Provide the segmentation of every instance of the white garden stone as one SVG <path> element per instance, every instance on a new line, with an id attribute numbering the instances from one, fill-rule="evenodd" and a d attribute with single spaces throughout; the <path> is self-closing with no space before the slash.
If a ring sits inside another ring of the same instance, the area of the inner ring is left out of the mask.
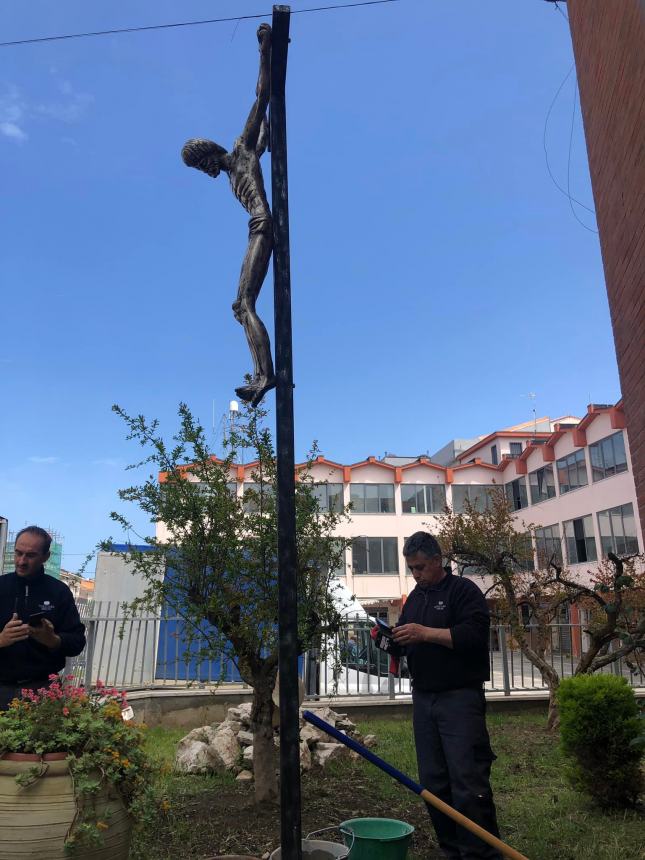
<path id="1" fill-rule="evenodd" d="M 179 742 L 176 755 L 176 766 L 179 771 L 187 773 L 221 772 L 226 771 L 238 774 L 236 778 L 241 782 L 252 780 L 253 754 L 253 735 L 250 729 L 251 702 L 236 707 L 229 708 L 225 719 L 222 723 L 194 729 Z M 345 745 L 333 742 L 325 732 L 303 720 L 301 715 L 300 724 L 300 765 L 303 772 L 309 770 L 313 764 L 324 767 L 328 762 L 347 754 L 354 760 L 358 754 L 349 751 Z M 350 734 L 369 747 L 376 745 L 376 736 L 370 734 L 363 740 L 355 725 L 346 715 L 334 712 L 331 708 L 325 706 L 315 709 L 315 713 L 327 722 L 335 726 L 345 734 Z M 273 737 L 275 746 L 279 748 L 279 733 L 275 731 Z M 245 767 L 239 774 L 241 760 Z"/>
<path id="2" fill-rule="evenodd" d="M 251 771 L 247 770 L 243 770 L 236 776 L 236 781 L 244 782 L 248 782 L 253 780 L 253 775 Z"/>
<path id="3" fill-rule="evenodd" d="M 241 722 L 242 715 L 239 707 L 229 707 L 227 711 L 227 715 L 226 720 L 233 721 Z"/>
<path id="4" fill-rule="evenodd" d="M 309 723 L 305 723 L 300 730 L 300 736 L 301 740 L 306 741 L 311 747 L 318 742 L 324 741 L 327 736 L 322 733 L 319 729 Z"/>
<path id="5" fill-rule="evenodd" d="M 221 766 L 226 770 L 232 770 L 236 764 L 240 751 L 240 746 L 236 736 L 232 730 L 223 723 L 215 733 L 211 741 L 210 748 L 214 756 L 221 762 Z"/>
<path id="6" fill-rule="evenodd" d="M 323 767 L 329 762 L 339 758 L 345 754 L 346 747 L 342 744 L 334 743 L 321 743 L 316 744 L 312 751 L 313 757 L 313 762 L 317 765 Z"/>
<path id="7" fill-rule="evenodd" d="M 312 765 L 312 755 L 308 744 L 304 739 L 300 743 L 300 766 L 301 772 L 304 772 L 310 770 Z"/>
<path id="8" fill-rule="evenodd" d="M 338 719 L 338 715 L 330 708 L 326 706 L 319 708 L 310 708 L 308 709 L 316 716 L 334 726 L 336 725 L 336 720 Z"/>
<path id="9" fill-rule="evenodd" d="M 237 709 L 239 710 L 241 722 L 246 725 L 250 724 L 251 713 L 252 709 L 252 703 L 246 702 L 239 705 Z"/>
<path id="10" fill-rule="evenodd" d="M 216 730 L 213 726 L 209 725 L 193 729 L 191 732 L 179 741 L 178 750 L 181 750 L 184 745 L 188 745 L 195 741 L 200 741 L 207 744 L 211 742 Z"/>
<path id="11" fill-rule="evenodd" d="M 217 763 L 212 753 L 210 746 L 202 741 L 196 740 L 192 740 L 184 745 L 181 750 L 178 749 L 175 760 L 175 766 L 178 771 L 182 773 L 206 773 L 211 772 L 216 769 Z"/>

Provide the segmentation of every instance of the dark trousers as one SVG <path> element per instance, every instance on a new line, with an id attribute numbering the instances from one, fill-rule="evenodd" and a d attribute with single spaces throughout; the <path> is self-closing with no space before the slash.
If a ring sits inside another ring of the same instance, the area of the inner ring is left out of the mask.
<path id="1" fill-rule="evenodd" d="M 22 689 L 28 689 L 34 691 L 38 689 L 49 687 L 52 682 L 48 680 L 37 682 L 27 682 L 19 684 L 8 684 L 0 682 L 0 712 L 8 709 L 12 700 L 16 698 L 22 698 L 21 693 Z"/>
<path id="2" fill-rule="evenodd" d="M 485 718 L 485 699 L 483 689 L 462 688 L 438 693 L 413 691 L 413 718 L 415 741 L 420 781 L 423 787 L 494 835 L 499 837 L 490 779 L 491 764 L 495 757 L 491 749 Z M 428 804 L 428 809 L 440 846 L 449 860 L 502 860 L 502 854 Z"/>

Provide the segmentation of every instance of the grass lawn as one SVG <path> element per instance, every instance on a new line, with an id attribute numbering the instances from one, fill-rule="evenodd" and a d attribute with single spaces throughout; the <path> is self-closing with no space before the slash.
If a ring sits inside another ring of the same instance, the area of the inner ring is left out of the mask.
<path id="1" fill-rule="evenodd" d="M 493 748 L 498 757 L 493 767 L 493 786 L 503 840 L 534 860 L 645 860 L 645 819 L 642 810 L 604 815 L 565 783 L 557 736 L 545 730 L 545 716 L 538 714 L 515 716 L 496 714 L 488 718 Z M 248 853 L 259 857 L 279 843 L 279 809 L 258 810 L 253 806 L 252 787 L 238 784 L 230 776 L 182 776 L 172 772 L 174 745 L 185 732 L 150 729 L 149 749 L 166 770 L 159 781 L 159 792 L 167 801 L 168 810 L 137 835 L 133 855 L 138 860 L 170 860 L 213 857 L 218 854 Z M 313 770 L 303 776 L 303 832 L 336 824 L 349 817 L 384 816 L 409 821 L 416 829 L 410 857 L 416 860 L 439 858 L 424 804 L 413 794 L 363 760 L 332 762 L 324 771 Z M 360 731 L 378 735 L 377 754 L 416 779 L 416 766 L 410 719 L 378 719 L 359 722 Z"/>

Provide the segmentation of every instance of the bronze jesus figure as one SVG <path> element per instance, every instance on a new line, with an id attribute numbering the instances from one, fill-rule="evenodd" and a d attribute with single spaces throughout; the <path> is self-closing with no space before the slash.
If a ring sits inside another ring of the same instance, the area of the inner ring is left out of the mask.
<path id="1" fill-rule="evenodd" d="M 268 129 L 266 114 L 270 96 L 271 26 L 262 23 L 257 32 L 260 55 L 259 75 L 256 90 L 256 97 L 241 135 L 235 140 L 231 153 L 209 139 L 190 139 L 182 149 L 182 157 L 186 165 L 198 169 L 215 179 L 222 170 L 228 174 L 233 193 L 251 217 L 249 223 L 249 242 L 240 275 L 237 298 L 233 305 L 234 316 L 243 326 L 254 364 L 254 373 L 251 382 L 236 389 L 236 394 L 243 400 L 257 406 L 267 391 L 276 386 L 268 332 L 255 310 L 256 301 L 266 276 L 273 247 L 273 229 L 271 213 L 267 200 L 260 162 L 267 145 Z"/>

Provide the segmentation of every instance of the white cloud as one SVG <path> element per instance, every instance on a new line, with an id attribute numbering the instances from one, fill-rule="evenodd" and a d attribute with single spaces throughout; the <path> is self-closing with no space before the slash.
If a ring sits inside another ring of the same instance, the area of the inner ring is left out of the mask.
<path id="1" fill-rule="evenodd" d="M 22 126 L 25 115 L 25 104 L 18 89 L 11 85 L 6 88 L 4 95 L 0 96 L 0 134 L 8 138 L 21 142 L 27 139 L 28 135 Z"/>
<path id="2" fill-rule="evenodd" d="M 38 464 L 52 464 L 60 462 L 60 458 L 55 456 L 31 456 L 28 458 L 30 462 Z"/>
<path id="3" fill-rule="evenodd" d="M 119 458 L 102 458 L 92 461 L 92 465 L 106 466 L 114 468 L 123 466 L 123 461 Z"/>
<path id="4" fill-rule="evenodd" d="M 26 140 L 28 136 L 19 126 L 12 122 L 2 121 L 0 124 L 0 132 L 3 136 L 22 141 Z"/>
<path id="5" fill-rule="evenodd" d="M 5 137 L 17 142 L 24 142 L 29 136 L 26 127 L 35 120 L 51 120 L 68 124 L 78 123 L 95 99 L 90 93 L 77 92 L 70 81 L 62 79 L 55 81 L 56 92 L 52 98 L 36 103 L 26 98 L 17 86 L 10 84 L 5 87 L 4 92 L 0 92 L 0 136 Z M 65 143 L 75 143 L 72 138 L 64 138 Z M 55 76 L 55 71 L 51 72 Z"/>
<path id="6" fill-rule="evenodd" d="M 70 82 L 62 79 L 58 84 L 59 93 L 63 96 L 62 100 L 37 105 L 35 109 L 36 113 L 62 122 L 71 123 L 78 121 L 89 106 L 94 101 L 94 97 L 87 93 L 76 92 Z"/>

